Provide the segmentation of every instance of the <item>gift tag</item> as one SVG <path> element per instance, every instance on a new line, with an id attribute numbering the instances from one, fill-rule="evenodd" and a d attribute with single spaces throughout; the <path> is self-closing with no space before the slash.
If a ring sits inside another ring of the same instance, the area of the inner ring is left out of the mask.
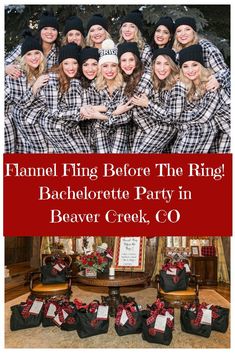
<path id="1" fill-rule="evenodd" d="M 166 311 L 165 316 L 168 318 L 172 321 L 174 318 L 168 311 Z"/>
<path id="2" fill-rule="evenodd" d="M 165 332 L 166 325 L 167 319 L 167 317 L 162 315 L 158 315 L 156 318 L 155 322 L 154 327 L 157 331 L 164 332 Z"/>
<path id="3" fill-rule="evenodd" d="M 108 314 L 109 306 L 99 305 L 97 313 L 97 319 L 102 319 L 106 320 L 108 318 Z"/>
<path id="4" fill-rule="evenodd" d="M 177 268 L 171 268 L 167 270 L 166 273 L 166 274 L 171 275 L 176 275 L 177 273 Z"/>
<path id="5" fill-rule="evenodd" d="M 54 317 L 53 321 L 59 326 L 63 325 L 62 324 L 66 319 L 68 315 L 68 313 L 66 313 L 62 308 L 63 318 L 63 322 L 62 320 L 61 322 L 58 314 Z"/>
<path id="6" fill-rule="evenodd" d="M 56 306 L 52 303 L 50 303 L 48 310 L 46 314 L 46 317 L 49 318 L 54 318 L 55 316 Z"/>
<path id="7" fill-rule="evenodd" d="M 192 272 L 190 270 L 190 269 L 189 265 L 186 263 L 185 262 L 184 267 L 186 271 L 186 273 Z"/>
<path id="8" fill-rule="evenodd" d="M 65 265 L 61 264 L 57 264 L 52 267 L 57 270 L 59 272 L 61 272 L 65 267 Z"/>
<path id="9" fill-rule="evenodd" d="M 201 324 L 210 325 L 211 325 L 212 321 L 212 311 L 208 309 L 202 309 L 203 313 L 201 320 Z"/>
<path id="10" fill-rule="evenodd" d="M 38 315 L 40 312 L 43 305 L 43 301 L 40 301 L 35 299 L 29 311 L 30 314 L 34 315 Z"/>
<path id="11" fill-rule="evenodd" d="M 128 321 L 128 317 L 125 308 L 122 312 L 122 314 L 120 320 L 120 324 L 123 325 Z"/>

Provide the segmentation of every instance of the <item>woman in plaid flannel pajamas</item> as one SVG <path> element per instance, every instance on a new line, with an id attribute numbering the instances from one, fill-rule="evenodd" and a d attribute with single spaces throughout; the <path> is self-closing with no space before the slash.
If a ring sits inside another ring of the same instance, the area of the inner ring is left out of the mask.
<path id="1" fill-rule="evenodd" d="M 62 40 L 62 45 L 63 45 L 74 42 L 75 43 L 83 48 L 85 47 L 85 34 L 83 24 L 81 19 L 76 16 L 72 16 L 66 20 L 63 35 L 64 33 L 64 37 Z"/>
<path id="2" fill-rule="evenodd" d="M 82 90 L 82 105 L 86 110 L 87 115 L 83 116 L 89 118 L 87 108 L 92 109 L 96 107 L 98 111 L 103 112 L 107 110 L 104 106 L 99 106 L 100 101 L 99 96 L 97 102 L 97 93 L 94 94 L 95 89 L 94 82 L 98 72 L 98 65 L 99 57 L 98 48 L 86 47 L 81 50 L 80 56 L 80 79 Z M 96 121 L 89 119 L 85 119 L 80 122 L 80 128 L 90 147 L 92 152 L 96 152 L 95 135 L 95 127 Z"/>
<path id="3" fill-rule="evenodd" d="M 53 66 L 58 63 L 59 46 L 58 43 L 59 26 L 58 22 L 56 18 L 53 14 L 49 12 L 44 12 L 40 19 L 38 28 L 40 41 L 42 46 L 44 56 L 46 57 L 46 64 L 47 70 Z M 8 55 L 5 60 L 5 73 L 13 78 L 17 78 L 21 75 L 21 71 L 20 71 L 18 66 L 15 62 L 17 58 L 21 55 L 21 44 L 20 44 L 11 51 Z"/>
<path id="4" fill-rule="evenodd" d="M 123 79 L 118 66 L 117 48 L 115 46 L 113 40 L 107 39 L 102 44 L 102 49 L 99 50 L 100 57 L 98 74 L 94 86 L 95 88 L 93 92 L 94 96 L 92 99 L 99 105 L 105 106 L 105 116 L 109 117 L 107 122 L 97 121 L 94 127 L 95 129 L 94 136 L 96 147 L 96 153 L 126 153 L 130 152 L 128 148 L 129 124 L 131 118 L 128 112 L 132 107 L 129 102 L 125 103 Z"/>
<path id="5" fill-rule="evenodd" d="M 125 42 L 118 45 L 118 50 L 119 66 L 121 70 L 125 84 L 124 93 L 126 101 L 131 98 L 135 95 L 140 95 L 145 94 L 150 97 L 153 87 L 152 85 L 151 72 L 148 68 L 144 70 L 144 66 L 140 58 L 140 53 L 136 42 Z M 131 121 L 129 125 L 130 130 L 129 137 L 129 147 L 131 151 L 132 149 L 136 133 L 138 133 L 138 129 L 145 128 L 145 124 L 148 124 L 148 120 L 143 119 L 136 111 L 134 107 L 130 112 L 132 117 Z"/>
<path id="6" fill-rule="evenodd" d="M 213 143 L 213 148 L 211 148 L 210 152 L 225 153 L 230 151 L 230 123 L 231 119 L 230 114 L 230 71 L 224 60 L 223 55 L 215 45 L 206 39 L 199 39 L 197 32 L 197 29 L 195 19 L 190 17 L 182 17 L 175 21 L 176 32 L 175 33 L 175 39 L 173 47 L 176 52 L 178 52 L 182 49 L 191 45 L 200 44 L 202 48 L 204 65 L 206 68 L 210 68 L 214 71 L 207 84 L 207 90 L 221 88 L 219 91 L 220 97 L 220 109 L 218 108 L 214 117 L 217 124 L 217 128 L 218 130 L 217 135 Z"/>
<path id="7" fill-rule="evenodd" d="M 100 14 L 95 14 L 88 20 L 87 27 L 86 45 L 92 47 L 100 49 L 104 40 L 108 39 L 112 39 L 109 33 L 108 32 L 108 20 Z"/>
<path id="8" fill-rule="evenodd" d="M 152 53 L 151 48 L 145 41 L 142 35 L 143 25 L 143 20 L 142 13 L 138 10 L 131 12 L 121 19 L 121 27 L 119 31 L 120 36 L 119 41 L 119 43 L 128 42 L 136 42 L 138 46 L 140 52 L 141 58 L 141 60 L 146 68 L 151 66 Z"/>
<path id="9" fill-rule="evenodd" d="M 161 153 L 175 136 L 177 131 L 174 125 L 174 120 L 178 118 L 184 109 L 185 95 L 185 88 L 178 82 L 179 72 L 176 62 L 175 53 L 172 49 L 165 47 L 154 51 L 153 55 L 152 76 L 154 90 L 150 101 L 147 96 L 143 95 L 140 97 L 135 96 L 132 101 L 136 106 L 136 111 L 141 121 L 142 118 L 146 122 L 138 132 L 134 141 L 133 152 L 138 153 Z"/>
<path id="10" fill-rule="evenodd" d="M 14 122 L 12 128 L 15 134 L 15 151 L 11 152 L 26 153 L 48 153 L 48 145 L 43 135 L 37 120 L 37 119 L 28 113 L 35 108 L 38 104 L 36 96 L 37 90 L 45 84 L 48 79 L 47 75 L 42 75 L 45 68 L 45 60 L 42 52 L 42 48 L 38 40 L 33 37 L 30 31 L 27 31 L 27 35 L 21 47 L 21 62 L 22 74 L 18 79 L 14 79 L 10 76 L 6 76 L 5 85 L 5 102 L 8 107 L 6 111 L 6 119 L 9 111 Z M 5 142 L 6 146 L 5 151 L 9 150 L 8 149 L 7 145 L 9 141 L 6 138 Z"/>
<path id="11" fill-rule="evenodd" d="M 211 146 L 212 142 L 216 135 L 217 131 L 216 125 L 214 117 L 219 101 L 219 95 L 218 90 L 212 90 L 208 91 L 206 85 L 210 78 L 211 74 L 211 70 L 204 67 L 203 52 L 201 45 L 193 45 L 183 49 L 179 52 L 180 72 L 180 79 L 185 86 L 186 90 L 186 103 L 184 111 L 176 122 L 178 129 L 178 134 L 172 148 L 172 153 L 208 153 Z"/>
<path id="12" fill-rule="evenodd" d="M 70 43 L 60 48 L 59 61 L 59 66 L 54 68 L 50 74 L 48 83 L 40 93 L 40 97 L 44 102 L 45 109 L 40 111 L 40 124 L 45 134 L 52 145 L 55 153 L 90 153 L 91 151 L 86 140 L 81 131 L 79 124 L 83 114 L 81 109 L 82 101 L 82 92 L 80 83 L 77 78 L 79 67 L 79 58 L 80 48 L 74 43 Z M 99 115 L 96 114 L 95 118 L 99 120 Z M 92 113 L 90 118 L 93 118 Z"/>

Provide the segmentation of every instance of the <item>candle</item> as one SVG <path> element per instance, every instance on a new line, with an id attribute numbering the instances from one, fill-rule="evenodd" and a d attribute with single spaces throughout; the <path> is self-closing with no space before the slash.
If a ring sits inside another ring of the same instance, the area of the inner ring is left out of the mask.
<path id="1" fill-rule="evenodd" d="M 115 276 L 115 268 L 111 266 L 109 269 L 109 278 L 114 278 Z"/>

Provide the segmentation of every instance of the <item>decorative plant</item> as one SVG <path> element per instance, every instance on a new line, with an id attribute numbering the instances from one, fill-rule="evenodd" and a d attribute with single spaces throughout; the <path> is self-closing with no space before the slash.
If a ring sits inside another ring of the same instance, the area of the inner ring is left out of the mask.
<path id="1" fill-rule="evenodd" d="M 84 269 L 86 268 L 93 269 L 97 271 L 102 271 L 102 273 L 108 264 L 108 258 L 106 257 L 107 256 L 96 251 L 94 251 L 89 254 L 77 256 L 76 261 L 75 263 L 81 268 L 79 269 Z"/>

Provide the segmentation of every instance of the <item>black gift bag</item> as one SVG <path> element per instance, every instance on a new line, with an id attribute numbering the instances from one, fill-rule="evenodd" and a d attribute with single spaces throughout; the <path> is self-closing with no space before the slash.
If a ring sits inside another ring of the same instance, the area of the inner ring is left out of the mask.
<path id="1" fill-rule="evenodd" d="M 173 275 L 167 274 L 165 270 L 161 270 L 160 273 L 160 287 L 166 292 L 176 291 L 183 290 L 187 289 L 188 283 L 188 279 L 189 277 L 187 273 L 186 272 L 185 268 L 181 269 L 177 269 L 176 274 L 177 275 Z"/>
<path id="2" fill-rule="evenodd" d="M 37 315 L 31 314 L 28 311 L 24 314 L 23 312 L 28 303 L 20 303 L 22 304 L 15 305 L 11 307 L 11 311 L 12 311 L 10 319 L 10 327 L 11 331 L 13 331 L 40 326 L 42 319 L 42 309 Z"/>
<path id="3" fill-rule="evenodd" d="M 68 315 L 65 320 L 60 327 L 62 329 L 60 330 L 69 331 L 77 330 L 78 328 L 78 312 L 75 304 L 71 302 L 70 301 L 69 306 L 70 309 Z"/>
<path id="4" fill-rule="evenodd" d="M 41 267 L 41 282 L 44 284 L 50 284 L 65 283 L 67 282 L 68 268 L 66 267 L 59 271 L 56 269 L 55 269 L 54 265 L 50 264 L 46 264 Z"/>
<path id="5" fill-rule="evenodd" d="M 122 336 L 132 334 L 137 334 L 142 332 L 143 320 L 142 314 L 138 306 L 135 302 L 131 302 L 133 303 L 121 304 L 118 306 L 115 321 L 115 330 L 119 336 Z M 126 310 L 126 313 L 128 320 L 122 325 L 120 321 L 123 311 L 124 310 Z"/>
<path id="6" fill-rule="evenodd" d="M 155 303 L 151 305 L 152 306 L 147 305 L 147 310 L 143 311 L 143 321 L 142 338 L 147 341 L 151 343 L 156 343 L 164 345 L 169 345 L 172 340 L 172 333 L 174 325 L 174 309 L 165 305 L 165 303 L 157 299 Z M 171 315 L 172 319 L 169 317 L 167 318 L 164 332 L 155 329 L 155 322 L 158 315 L 166 316 L 167 312 Z"/>
<path id="7" fill-rule="evenodd" d="M 109 324 L 109 316 L 105 319 L 97 319 L 97 312 L 99 304 L 99 302 L 98 301 L 94 301 L 89 305 L 87 309 L 81 308 L 83 309 L 78 309 L 77 315 L 78 321 L 77 331 L 78 335 L 80 338 L 84 338 L 93 336 L 106 333 L 108 332 Z"/>
<path id="8" fill-rule="evenodd" d="M 211 329 L 212 329 L 211 325 L 207 325 L 199 323 L 196 319 L 198 314 L 198 310 L 193 311 L 189 309 L 181 308 L 180 317 L 181 327 L 182 331 L 192 334 L 205 337 L 209 337 L 211 333 Z"/>
<path id="9" fill-rule="evenodd" d="M 159 332 L 154 329 L 154 323 L 149 326 L 148 327 L 146 321 L 144 321 L 143 326 L 142 332 L 142 336 L 143 340 L 145 340 L 151 343 L 156 343 L 164 345 L 168 345 L 171 343 L 172 339 L 172 329 L 169 327 L 167 325 L 164 332 Z"/>
<path id="10" fill-rule="evenodd" d="M 210 309 L 212 309 L 212 313 L 215 315 L 212 314 L 212 327 L 211 325 L 212 330 L 217 331 L 224 333 L 226 332 L 228 327 L 229 321 L 229 310 L 228 308 L 224 308 L 220 306 L 214 306 Z"/>

